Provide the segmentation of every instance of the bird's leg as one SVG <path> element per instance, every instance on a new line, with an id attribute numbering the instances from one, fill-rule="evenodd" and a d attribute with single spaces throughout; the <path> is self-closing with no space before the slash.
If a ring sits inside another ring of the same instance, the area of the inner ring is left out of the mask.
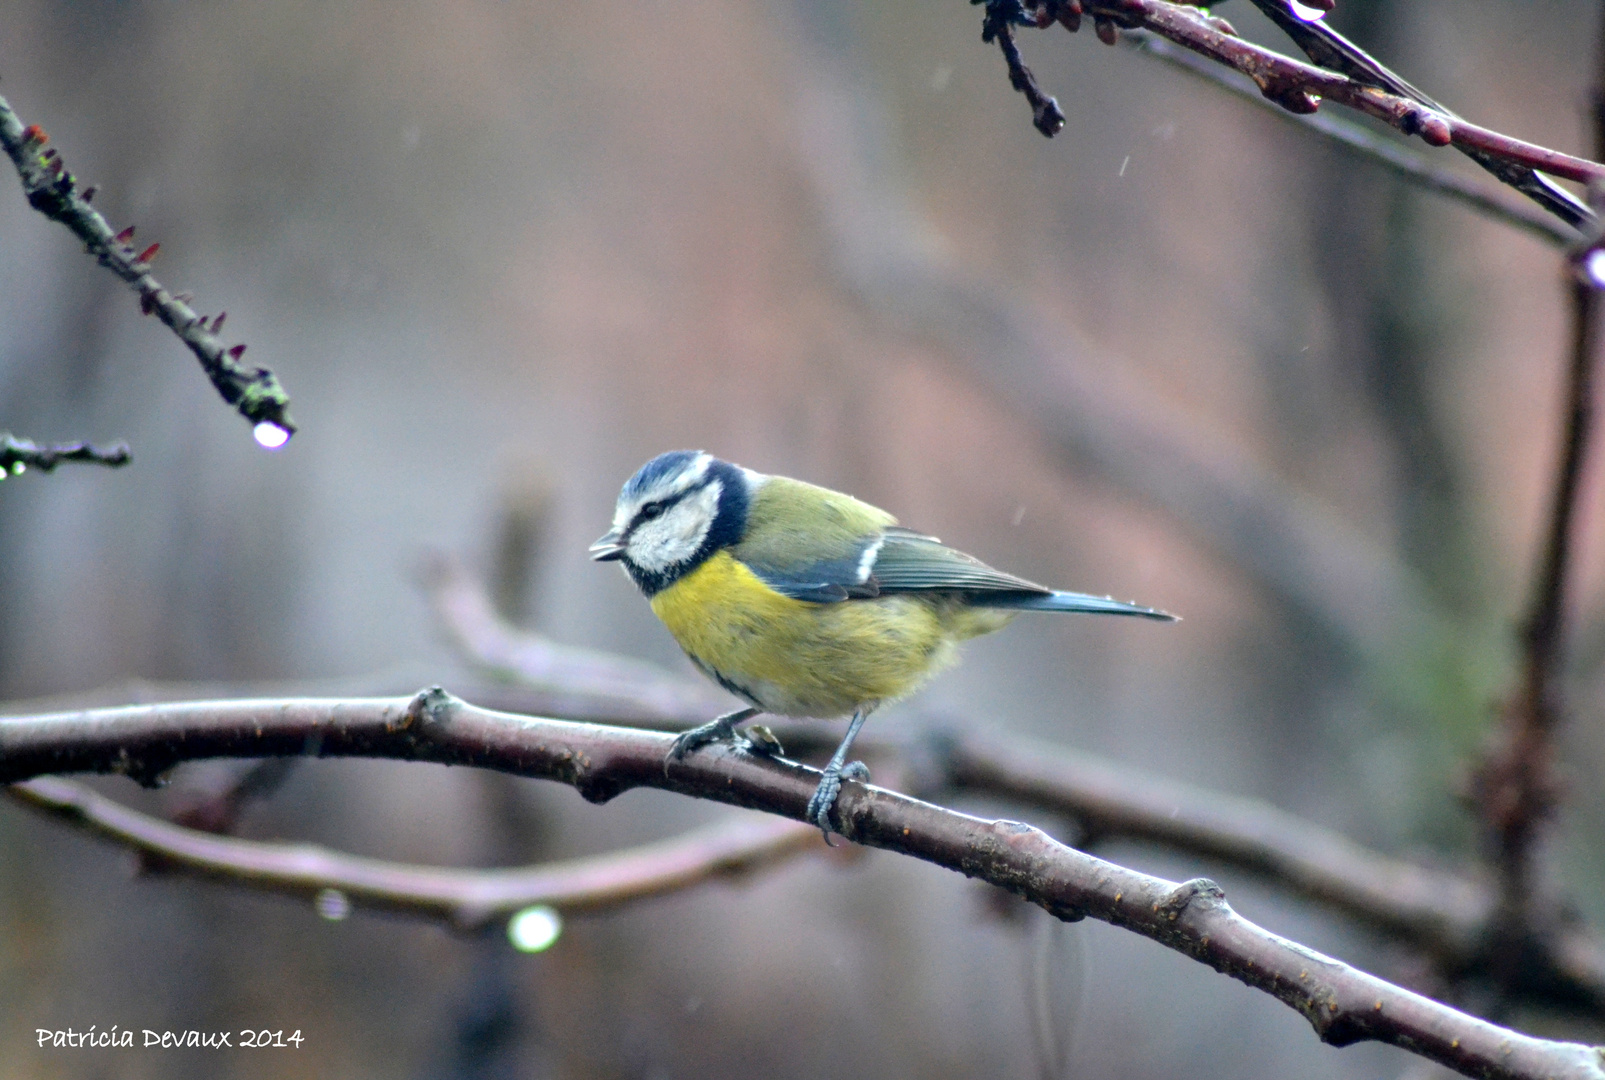
<path id="1" fill-rule="evenodd" d="M 735 737 L 735 726 L 759 713 L 760 709 L 748 707 L 723 715 L 708 723 L 682 733 L 674 741 L 665 760 L 665 768 L 672 762 L 680 759 L 703 746 L 718 741 L 733 741 Z"/>
<path id="2" fill-rule="evenodd" d="M 868 780 L 869 770 L 862 761 L 845 762 L 851 747 L 867 717 L 867 710 L 861 709 L 854 713 L 846 733 L 826 768 L 806 810 L 807 819 L 821 829 L 828 845 L 832 831 L 829 819 L 829 813 L 839 794 L 843 779 Z"/>

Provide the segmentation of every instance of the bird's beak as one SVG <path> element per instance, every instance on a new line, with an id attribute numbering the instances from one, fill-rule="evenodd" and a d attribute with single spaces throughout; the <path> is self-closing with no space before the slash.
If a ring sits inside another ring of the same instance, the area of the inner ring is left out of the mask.
<path id="1" fill-rule="evenodd" d="M 619 531 L 615 529 L 610 531 L 590 546 L 589 551 L 591 558 L 595 561 L 611 561 L 621 559 L 627 547 L 622 543 Z"/>

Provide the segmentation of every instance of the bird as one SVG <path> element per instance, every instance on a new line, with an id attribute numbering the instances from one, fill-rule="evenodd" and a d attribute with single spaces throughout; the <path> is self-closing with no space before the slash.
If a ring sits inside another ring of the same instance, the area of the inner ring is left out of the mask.
<path id="1" fill-rule="evenodd" d="M 997 569 L 928 535 L 901 526 L 892 514 L 841 492 L 790 478 L 756 472 L 698 450 L 678 450 L 654 456 L 622 486 L 610 529 L 588 549 L 595 561 L 618 561 L 696 668 L 748 706 L 678 735 L 666 757 L 665 766 L 719 740 L 742 744 L 735 727 L 759 714 L 824 719 L 852 718 L 808 805 L 806 815 L 831 844 L 831 812 L 844 780 L 867 780 L 866 766 L 846 760 L 865 720 L 875 709 L 909 695 L 954 660 L 959 642 L 1000 629 L 1022 611 L 1083 612 L 1175 621 L 1169 612 L 1088 594 L 1053 590 Z M 749 750 L 773 753 L 772 741 L 747 740 Z"/>

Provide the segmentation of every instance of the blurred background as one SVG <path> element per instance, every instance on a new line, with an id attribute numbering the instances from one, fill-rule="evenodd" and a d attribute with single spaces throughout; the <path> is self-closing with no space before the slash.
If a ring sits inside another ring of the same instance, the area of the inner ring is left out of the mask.
<path id="1" fill-rule="evenodd" d="M 1555 460 L 1567 317 L 1560 257 L 1539 239 L 1419 193 L 1273 115 L 1092 34 L 1022 33 L 1024 58 L 1069 117 L 1059 138 L 1044 140 L 962 0 L 679 0 L 675 3 L 0 1 L 0 90 L 25 122 L 42 124 L 111 222 L 163 247 L 155 272 L 280 375 L 302 430 L 282 453 L 261 451 L 173 336 L 0 177 L 0 426 L 35 440 L 129 440 L 133 466 L 22 476 L 0 488 L 0 699 L 79 700 L 132 679 L 401 692 L 463 674 L 418 581 L 428 551 L 461 554 L 495 583 L 505 615 L 557 639 L 690 669 L 630 583 L 585 558 L 623 480 L 653 453 L 684 446 L 850 491 L 999 566 L 1054 585 L 1135 599 L 1183 614 L 1180 625 L 1039 617 L 971 645 L 962 666 L 870 726 L 888 732 L 946 719 L 1051 739 L 1197 784 L 1257 796 L 1379 848 L 1456 866 L 1476 857 L 1476 836 L 1456 790 L 1515 675 L 1513 648 Z M 307 905 L 194 882 L 134 878 L 127 855 L 0 801 L 0 1076 L 771 1077 L 1402 1076 L 1411 1059 L 1385 1047 L 1323 1048 L 1292 1010 L 1152 943 L 1096 923 L 1063 928 L 958 876 L 891 855 L 808 856 L 763 874 L 572 922 L 542 955 L 394 916 L 324 920 Z M 656 839 L 735 811 L 646 791 L 594 808 L 558 786 L 418 764 L 309 761 L 241 824 L 244 836 L 302 838 L 365 855 L 440 865 L 511 865 Z M 1460 114 L 1504 132 L 1582 155 L 1599 5 L 1578 0 L 1342 0 L 1333 24 Z M 1574 782 L 1546 862 L 1599 926 L 1605 919 L 1605 725 L 1605 521 L 1595 482 L 1583 500 L 1565 760 Z M 1108 856 L 1174 878 L 1216 875 L 1249 919 L 1395 978 L 1399 959 L 1354 927 L 1203 862 L 1124 845 Z M 300 1029 L 299 1051 L 36 1050 L 35 1028 Z M 1292 52 L 1246 3 L 1219 8 L 1246 34 Z M 1045 1006 L 1066 1060 L 1045 1063 L 1031 1013 Z M 100 789 L 148 809 L 163 799 L 109 779 Z"/>

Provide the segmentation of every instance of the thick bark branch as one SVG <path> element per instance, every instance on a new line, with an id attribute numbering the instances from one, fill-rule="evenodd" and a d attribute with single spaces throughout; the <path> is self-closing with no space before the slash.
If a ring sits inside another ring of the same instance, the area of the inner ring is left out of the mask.
<path id="1" fill-rule="evenodd" d="M 1141 840 L 1208 857 L 1265 875 L 1295 892 L 1452 962 L 1462 962 L 1477 948 L 1494 903 L 1490 889 L 1461 875 L 1433 870 L 1372 852 L 1344 837 L 1255 800 L 1236 798 L 1142 775 L 1139 771 L 1026 741 L 966 735 L 953 738 L 943 756 L 952 784 L 1071 815 L 1085 832 L 1087 845 L 1107 837 Z"/>
<path id="2" fill-rule="evenodd" d="M 720 746 L 665 768 L 670 735 L 496 713 L 468 705 L 433 687 L 409 699 L 216 702 L 134 707 L 11 719 L 0 724 L 0 781 L 12 782 L 55 771 L 119 772 L 149 782 L 178 761 L 217 756 L 368 756 L 475 766 L 568 783 L 591 801 L 606 801 L 633 787 L 652 787 L 802 819 L 819 773 L 803 766 Z M 1528 1080 L 1605 1080 L 1600 1054 L 1592 1047 L 1531 1038 L 1459 1012 L 1281 938 L 1236 915 L 1214 883 L 1201 879 L 1179 884 L 1120 867 L 1060 844 L 1039 830 L 1017 822 L 985 821 L 867 785 L 847 783 L 832 814 L 838 832 L 859 843 L 907 854 L 1003 887 L 1067 920 L 1090 916 L 1141 934 L 1274 996 L 1305 1016 L 1323 1040 L 1338 1046 L 1371 1039 L 1403 1047 L 1471 1076 Z"/>
<path id="3" fill-rule="evenodd" d="M 481 870 L 412 866 L 350 855 L 314 845 L 249 841 L 188 828 L 134 811 L 79 784 L 50 776 L 11 785 L 7 790 L 18 802 L 65 820 L 144 855 L 144 870 L 190 873 L 243 886 L 313 899 L 325 889 L 337 889 L 354 904 L 445 919 L 460 929 L 474 929 L 533 905 L 546 905 L 567 913 L 602 910 L 692 887 L 711 879 L 749 872 L 804 851 L 817 851 L 817 830 L 810 825 L 773 818 L 728 821 L 653 844 L 591 857 L 520 868 Z"/>

